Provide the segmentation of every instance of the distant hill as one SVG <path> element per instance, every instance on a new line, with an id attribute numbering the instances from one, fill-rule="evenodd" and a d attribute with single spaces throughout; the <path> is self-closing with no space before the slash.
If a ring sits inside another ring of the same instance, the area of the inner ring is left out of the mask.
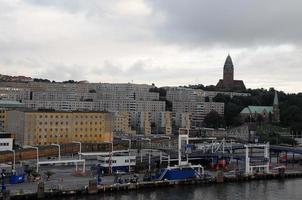
<path id="1" fill-rule="evenodd" d="M 22 76 L 13 76 L 0 74 L 0 81 L 7 82 L 30 82 L 34 80 L 30 77 Z"/>

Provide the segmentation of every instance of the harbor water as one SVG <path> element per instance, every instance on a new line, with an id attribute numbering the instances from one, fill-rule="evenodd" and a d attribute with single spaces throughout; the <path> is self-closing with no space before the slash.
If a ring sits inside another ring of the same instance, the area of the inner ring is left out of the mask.
<path id="1" fill-rule="evenodd" d="M 159 188 L 152 188 L 133 191 L 123 191 L 111 193 L 103 193 L 96 195 L 76 197 L 69 197 L 64 199 L 69 200 L 78 199 L 85 200 L 95 200 L 99 199 L 114 200 L 132 200 L 136 199 L 141 200 L 187 200 L 185 199 L 194 200 L 198 200 L 202 199 L 207 200 L 286 200 L 302 200 L 302 179 L 288 179 L 286 180 L 272 180 L 231 183 L 227 183 L 208 185 L 187 185 Z"/>

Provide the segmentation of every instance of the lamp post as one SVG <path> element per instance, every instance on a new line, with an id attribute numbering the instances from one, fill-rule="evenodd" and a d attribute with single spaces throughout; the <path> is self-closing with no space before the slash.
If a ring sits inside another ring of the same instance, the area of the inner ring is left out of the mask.
<path id="1" fill-rule="evenodd" d="M 61 160 L 61 151 L 60 144 L 50 144 L 53 146 L 57 146 L 58 148 L 58 160 Z"/>
<path id="2" fill-rule="evenodd" d="M 149 148 L 148 162 L 148 167 L 150 173 L 151 170 L 151 156 L 152 152 L 151 145 L 151 139 L 149 138 L 142 138 L 142 140 L 146 140 L 149 141 L 149 145 L 150 149 Z"/>
<path id="3" fill-rule="evenodd" d="M 16 158 L 15 150 L 8 150 L 11 151 L 13 154 L 13 172 L 15 172 L 16 168 L 15 169 L 16 162 L 15 164 Z"/>
<path id="4" fill-rule="evenodd" d="M 37 154 L 36 159 L 37 161 L 36 170 L 37 174 L 39 170 L 39 151 L 38 147 L 32 146 L 24 146 L 24 148 L 31 148 L 36 149 Z"/>
<path id="5" fill-rule="evenodd" d="M 122 140 L 130 142 L 128 144 L 128 159 L 129 163 L 128 161 L 129 165 L 128 168 L 130 169 L 128 169 L 130 174 L 131 170 L 131 166 L 130 159 L 131 161 L 130 156 L 131 143 L 131 139 L 122 139 Z"/>
<path id="6" fill-rule="evenodd" d="M 79 160 L 81 160 L 82 146 L 81 142 L 76 141 L 72 141 L 72 143 L 79 144 L 79 148 L 80 147 L 78 155 L 79 155 Z"/>

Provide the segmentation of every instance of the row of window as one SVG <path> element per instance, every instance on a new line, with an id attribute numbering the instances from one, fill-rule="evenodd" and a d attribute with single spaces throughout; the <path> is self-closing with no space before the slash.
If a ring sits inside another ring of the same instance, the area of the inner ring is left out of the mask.
<path id="1" fill-rule="evenodd" d="M 102 163 L 104 163 L 108 164 L 110 161 L 110 160 L 105 160 L 107 161 L 101 160 L 100 159 L 100 163 L 104 164 Z M 130 163 L 134 163 L 137 161 L 134 159 L 130 159 Z M 113 164 L 117 162 L 117 161 L 113 159 L 114 160 L 111 160 L 111 164 L 112 162 Z M 129 160 L 127 159 L 126 158 L 125 163 L 129 163 Z"/>
<path id="2" fill-rule="evenodd" d="M 75 122 L 75 125 L 79 125 L 77 124 L 84 125 L 85 124 L 86 125 L 90 124 L 91 126 L 93 123 L 94 122 Z M 59 125 L 64 125 L 64 122 L 49 122 L 49 124 L 52 125 L 58 125 L 61 124 Z M 40 122 L 39 121 L 39 125 L 41 125 L 44 123 Z M 45 126 L 46 124 L 47 126 L 48 122 L 44 122 Z M 68 125 L 68 123 L 66 120 L 65 124 Z M 96 125 L 99 123 L 97 122 L 94 123 Z M 99 122 L 100 126 L 102 123 L 103 122 Z"/>
<path id="3" fill-rule="evenodd" d="M 51 135 L 47 136 L 49 135 L 44 135 L 44 137 L 41 135 L 39 135 L 39 139 L 46 138 L 61 138 L 59 137 L 63 138 L 64 136 L 64 135 Z M 81 137 L 79 138 L 86 137 L 102 137 L 102 135 L 100 134 L 96 134 L 93 136 L 92 134 L 88 135 L 84 134 L 86 135 L 79 134 L 81 135 L 77 135 L 76 133 L 75 137 Z M 68 138 L 68 135 L 66 135 L 65 134 L 65 138 Z M 33 137 L 36 138 L 36 136 Z M 2 144 L 1 142 L 0 144 Z"/>
<path id="4" fill-rule="evenodd" d="M 75 137 L 80 137 L 80 138 L 84 137 L 88 137 L 88 135 L 77 135 L 76 133 Z M 100 133 L 99 135 L 95 134 L 94 137 L 102 137 L 102 136 Z M 90 137 L 92 137 L 94 136 L 90 134 L 89 138 Z"/>
<path id="5" fill-rule="evenodd" d="M 0 146 L 9 146 L 9 143 L 0 143 Z"/>
<path id="6" fill-rule="evenodd" d="M 82 115 L 78 116 L 79 115 L 75 115 L 75 118 L 87 118 L 85 119 L 92 118 L 102 118 L 102 116 L 91 116 L 93 115 L 89 116 L 85 115 L 86 116 Z M 64 118 L 69 118 L 69 115 L 59 115 L 61 116 L 57 115 L 50 115 L 49 117 L 52 118 L 62 118 L 66 117 Z M 48 116 L 49 115 L 44 115 L 44 118 L 48 118 Z M 43 118 L 43 115 L 40 115 L 39 118 Z"/>
<path id="7" fill-rule="evenodd" d="M 100 131 L 101 133 L 102 129 L 100 128 L 93 128 L 95 129 L 91 128 L 75 128 L 75 131 L 94 131 L 92 130 L 96 131 Z M 51 128 L 49 129 L 45 128 L 44 131 L 46 132 L 48 131 L 52 132 L 53 130 L 54 132 L 61 131 L 61 132 L 64 131 L 64 128 L 59 128 L 61 129 L 57 128 Z M 39 132 L 42 132 L 43 130 L 41 127 L 39 130 Z M 67 128 L 65 128 L 65 130 L 67 133 L 69 129 Z M 30 132 L 29 130 L 28 132 Z"/>

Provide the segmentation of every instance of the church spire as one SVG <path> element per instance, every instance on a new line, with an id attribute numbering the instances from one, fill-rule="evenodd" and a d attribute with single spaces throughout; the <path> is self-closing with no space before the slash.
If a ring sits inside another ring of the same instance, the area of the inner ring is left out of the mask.
<path id="1" fill-rule="evenodd" d="M 279 103 L 277 91 L 275 91 L 275 93 L 273 105 L 273 122 L 280 122 L 280 116 Z"/>
<path id="2" fill-rule="evenodd" d="M 224 67 L 224 69 L 232 69 L 233 71 L 233 63 L 230 55 L 228 53 L 228 55 L 225 62 Z"/>
<path id="3" fill-rule="evenodd" d="M 273 105 L 279 105 L 278 96 L 277 91 L 275 91 L 275 93 Z"/>

